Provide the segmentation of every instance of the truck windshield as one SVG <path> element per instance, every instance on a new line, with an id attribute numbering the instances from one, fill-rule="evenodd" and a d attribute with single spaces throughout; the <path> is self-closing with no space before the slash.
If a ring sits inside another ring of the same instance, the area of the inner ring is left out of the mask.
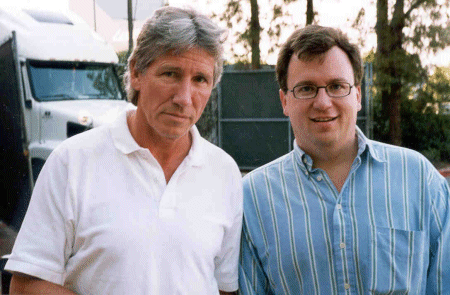
<path id="1" fill-rule="evenodd" d="M 118 100 L 123 99 L 119 81 L 112 64 L 103 64 L 83 62 L 52 62 L 30 61 L 28 67 L 32 91 L 36 100 L 41 101 L 70 100 L 99 99 L 113 99 Z"/>

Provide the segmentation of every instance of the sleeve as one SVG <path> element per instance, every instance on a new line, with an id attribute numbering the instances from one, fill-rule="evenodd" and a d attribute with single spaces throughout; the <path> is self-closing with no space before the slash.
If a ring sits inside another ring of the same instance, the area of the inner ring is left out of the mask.
<path id="1" fill-rule="evenodd" d="M 253 196 L 251 191 L 247 184 L 248 182 L 244 181 L 244 213 L 242 234 L 241 243 L 241 250 L 239 268 L 239 293 L 244 295 L 251 294 L 259 295 L 262 294 L 270 294 L 269 289 L 269 282 L 262 266 L 253 242 L 251 232 L 256 229 L 251 228 L 252 222 L 248 222 L 251 220 L 256 220 L 256 208 L 252 202 Z"/>
<path id="2" fill-rule="evenodd" d="M 435 189 L 435 197 L 432 202 L 431 210 L 430 247 L 430 261 L 427 282 L 427 287 L 426 294 L 446 294 L 450 288 L 450 203 L 450 191 L 448 183 L 444 178 L 438 175 L 434 177 L 439 179 L 439 183 L 435 182 L 432 184 Z"/>
<path id="3" fill-rule="evenodd" d="M 63 285 L 65 264 L 71 252 L 72 246 L 73 225 L 71 218 L 70 202 L 66 199 L 67 191 L 67 169 L 66 165 L 54 151 L 47 160 L 41 172 L 37 181 L 23 222 L 17 237 L 11 254 L 4 269 L 10 272 L 18 272 L 30 275 L 57 284 Z"/>
<path id="4" fill-rule="evenodd" d="M 227 292 L 232 292 L 238 290 L 238 276 L 239 246 L 241 237 L 243 208 L 242 191 L 242 180 L 240 172 L 236 164 L 229 188 L 231 188 L 229 208 L 233 208 L 232 222 L 230 226 L 226 228 L 223 239 L 221 252 L 215 261 L 215 277 L 218 283 L 219 290 Z"/>

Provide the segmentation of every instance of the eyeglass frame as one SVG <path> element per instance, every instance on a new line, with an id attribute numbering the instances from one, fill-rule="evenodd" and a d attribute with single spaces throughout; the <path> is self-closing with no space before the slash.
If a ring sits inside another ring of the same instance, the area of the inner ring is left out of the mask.
<path id="1" fill-rule="evenodd" d="M 352 88 L 356 86 L 355 84 L 351 85 L 350 83 L 346 82 L 335 82 L 328 84 L 325 86 L 318 86 L 311 84 L 300 84 L 295 86 L 291 89 L 288 89 L 289 92 L 292 92 L 292 94 L 295 99 L 304 100 L 312 99 L 316 97 L 318 93 L 320 88 L 323 88 L 329 97 L 336 98 L 342 98 L 347 96 L 350 95 Z M 306 86 L 315 87 L 316 89 L 314 96 L 303 98 L 299 98 L 295 96 L 294 92 L 295 88 L 300 87 L 302 86 Z M 341 96 L 331 95 L 328 91 L 327 87 L 332 86 L 330 85 L 335 85 L 338 84 L 340 85 L 345 84 L 349 86 L 349 90 L 347 94 Z"/>

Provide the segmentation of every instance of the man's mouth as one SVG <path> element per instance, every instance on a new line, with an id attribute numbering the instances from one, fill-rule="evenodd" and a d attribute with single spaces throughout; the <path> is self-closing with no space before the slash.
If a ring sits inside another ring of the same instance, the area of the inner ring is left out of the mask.
<path id="1" fill-rule="evenodd" d="M 330 117 L 326 118 L 312 118 L 311 120 L 314 122 L 328 122 L 332 121 L 336 119 L 336 117 Z"/>
<path id="2" fill-rule="evenodd" d="M 166 111 L 166 115 L 167 115 L 178 118 L 182 119 L 186 119 L 189 117 L 186 115 L 181 113 L 167 112 Z"/>

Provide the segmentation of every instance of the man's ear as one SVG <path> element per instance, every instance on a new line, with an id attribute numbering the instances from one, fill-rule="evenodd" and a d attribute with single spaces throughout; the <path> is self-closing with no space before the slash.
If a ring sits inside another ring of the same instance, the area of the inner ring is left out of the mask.
<path id="1" fill-rule="evenodd" d="M 362 108 L 362 103 L 361 101 L 362 97 L 361 90 L 361 86 L 356 86 L 355 88 L 357 92 L 356 95 L 357 95 L 356 99 L 357 97 L 357 102 L 358 106 L 357 109 L 359 112 Z"/>
<path id="2" fill-rule="evenodd" d="M 131 61 L 130 62 L 130 83 L 133 89 L 137 91 L 140 91 L 140 79 L 141 75 L 135 66 L 136 62 L 137 61 L 133 60 Z"/>
<path id="3" fill-rule="evenodd" d="M 289 117 L 289 115 L 287 107 L 286 93 L 281 89 L 279 89 L 279 95 L 281 103 L 283 110 L 284 115 L 288 117 Z"/>

